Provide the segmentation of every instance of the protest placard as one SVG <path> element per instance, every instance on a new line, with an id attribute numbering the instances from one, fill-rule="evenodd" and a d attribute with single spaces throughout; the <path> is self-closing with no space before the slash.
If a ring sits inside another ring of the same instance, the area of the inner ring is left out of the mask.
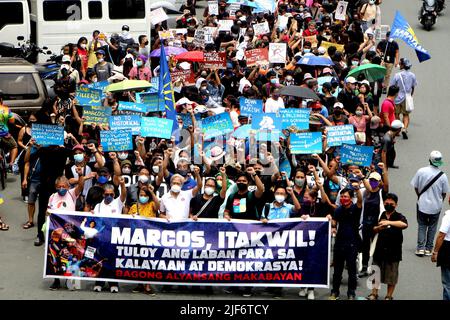
<path id="1" fill-rule="evenodd" d="M 203 30 L 204 30 L 204 34 L 205 44 L 215 43 L 214 42 L 215 35 L 218 29 L 217 27 L 204 27 Z"/>
<path id="2" fill-rule="evenodd" d="M 191 69 L 187 70 L 171 71 L 171 77 L 172 83 L 176 83 L 176 82 L 181 80 L 185 86 L 195 85 L 195 76 Z"/>
<path id="3" fill-rule="evenodd" d="M 287 177 L 290 177 L 291 175 L 292 168 L 290 163 L 288 159 L 285 159 L 280 163 L 279 168 L 280 173 L 283 172 L 285 172 Z"/>
<path id="4" fill-rule="evenodd" d="M 282 127 L 281 118 L 275 113 L 258 113 L 256 114 L 252 114 L 251 120 L 252 124 L 252 129 L 257 130 L 276 130 L 281 131 Z"/>
<path id="5" fill-rule="evenodd" d="M 311 43 L 311 47 L 314 48 L 316 48 L 318 45 L 318 41 L 316 35 L 312 36 L 307 36 L 303 37 L 304 42 L 308 41 L 309 42 Z"/>
<path id="6" fill-rule="evenodd" d="M 281 109 L 279 111 L 281 117 L 282 123 L 282 129 L 287 129 L 293 127 L 299 130 L 305 130 L 309 129 L 309 120 L 311 109 L 309 108 L 287 108 Z"/>
<path id="7" fill-rule="evenodd" d="M 232 136 L 236 139 L 246 139 L 250 137 L 250 133 L 252 129 L 251 126 L 251 124 L 246 124 L 238 127 L 232 134 Z"/>
<path id="8" fill-rule="evenodd" d="M 327 144 L 329 147 L 340 146 L 343 144 L 356 144 L 354 130 L 354 126 L 352 125 L 341 125 L 339 126 L 328 126 L 327 129 Z"/>
<path id="9" fill-rule="evenodd" d="M 172 30 L 168 30 L 158 31 L 159 37 L 160 39 L 164 39 L 171 40 L 175 39 L 175 35 L 173 31 L 172 32 L 173 28 Z"/>
<path id="10" fill-rule="evenodd" d="M 236 3 L 232 3 L 228 5 L 227 10 L 229 12 L 229 16 L 232 18 L 235 18 L 236 11 L 240 10 L 240 6 L 241 6 L 240 2 Z"/>
<path id="11" fill-rule="evenodd" d="M 279 141 L 280 133 L 280 131 L 276 129 L 274 130 L 258 130 L 256 133 L 256 140 L 259 141 L 269 141 L 274 142 Z"/>
<path id="12" fill-rule="evenodd" d="M 139 95 L 140 101 L 141 103 L 147 105 L 147 112 L 152 112 L 163 111 L 165 110 L 165 106 L 163 98 L 162 98 L 156 93 L 142 93 Z"/>
<path id="13" fill-rule="evenodd" d="M 286 63 L 287 45 L 286 43 L 270 43 L 269 46 L 269 62 L 272 63 Z"/>
<path id="14" fill-rule="evenodd" d="M 110 107 L 98 106 L 87 106 L 83 107 L 83 118 L 85 118 L 84 123 L 84 125 L 90 125 L 93 123 L 104 126 L 109 124 L 109 117 L 110 117 L 112 113 L 112 109 Z"/>
<path id="15" fill-rule="evenodd" d="M 347 10 L 348 2 L 344 1 L 339 1 L 335 11 L 335 19 L 345 21 L 346 19 L 346 14 Z"/>
<path id="16" fill-rule="evenodd" d="M 169 18 L 166 13 L 162 7 L 159 8 L 155 10 L 151 11 L 150 10 L 149 18 L 151 23 L 154 25 L 158 24 L 164 21 L 169 19 Z"/>
<path id="17" fill-rule="evenodd" d="M 178 221 L 123 215 L 107 216 L 101 212 L 97 215 L 81 212 L 50 211 L 47 222 L 46 238 L 49 244 L 45 246 L 44 278 L 78 279 L 90 281 L 105 281 L 127 283 L 152 283 L 182 285 L 241 286 L 264 287 L 304 287 L 327 288 L 330 280 L 330 222 L 325 218 L 310 218 L 306 220 L 294 218 L 262 224 L 258 221 L 226 221 L 200 218 L 194 222 L 190 220 Z M 72 242 L 60 241 L 60 236 L 68 225 L 73 227 L 73 232 L 69 235 Z M 67 259 L 66 253 L 70 245 L 71 255 L 77 259 Z M 86 266 L 84 272 L 80 271 L 80 266 Z"/>
<path id="18" fill-rule="evenodd" d="M 121 115 L 119 116 L 111 116 L 109 119 L 109 123 L 111 131 L 112 130 L 131 129 L 133 135 L 139 135 L 140 133 L 140 119 L 141 117 L 137 115 Z"/>
<path id="19" fill-rule="evenodd" d="M 126 111 L 130 111 L 142 113 L 146 113 L 148 112 L 147 110 L 148 106 L 147 105 L 142 103 L 128 102 L 120 101 L 119 103 L 118 110 L 122 111 L 122 110 Z"/>
<path id="20" fill-rule="evenodd" d="M 141 117 L 141 131 L 140 133 L 142 137 L 153 137 L 166 139 L 170 139 L 172 135 L 173 121 L 172 119 L 161 118 L 155 117 Z"/>
<path id="21" fill-rule="evenodd" d="M 278 26 L 280 29 L 282 31 L 287 28 L 288 20 L 289 22 L 289 17 L 283 15 L 279 15 L 278 20 Z"/>
<path id="22" fill-rule="evenodd" d="M 329 47 L 334 46 L 336 49 L 336 51 L 343 53 L 345 52 L 345 48 L 344 45 L 339 44 L 335 43 L 333 43 L 326 41 L 322 41 L 321 43 L 321 47 L 325 48 L 326 52 L 326 54 L 324 55 L 328 56 L 328 52 L 327 52 Z"/>
<path id="23" fill-rule="evenodd" d="M 229 113 L 223 113 L 208 117 L 202 120 L 202 131 L 204 135 L 204 139 L 206 140 L 223 135 L 225 135 L 234 131 L 234 129 Z"/>
<path id="24" fill-rule="evenodd" d="M 218 1 L 208 1 L 208 11 L 209 15 L 219 15 L 219 8 Z"/>
<path id="25" fill-rule="evenodd" d="M 388 31 L 389 33 L 390 27 L 389 25 L 380 25 L 379 27 L 375 28 L 374 32 L 375 36 L 375 40 L 380 41 L 386 39 L 386 35 Z"/>
<path id="26" fill-rule="evenodd" d="M 254 49 L 245 51 L 246 62 L 248 67 L 265 64 L 269 65 L 269 57 L 268 48 L 257 48 L 259 49 Z"/>
<path id="27" fill-rule="evenodd" d="M 290 136 L 290 146 L 292 154 L 312 154 L 316 153 L 319 154 L 323 152 L 322 147 L 322 132 L 305 132 L 303 133 L 292 133 Z"/>
<path id="28" fill-rule="evenodd" d="M 360 166 L 370 166 L 372 162 L 374 147 L 370 146 L 350 145 L 344 144 L 341 148 L 341 162 L 344 164 L 350 164 Z"/>
<path id="29" fill-rule="evenodd" d="M 49 125 L 33 123 L 31 133 L 32 138 L 37 142 L 35 143 L 44 146 L 56 145 L 60 146 L 64 145 L 64 127 L 55 125 Z"/>
<path id="30" fill-rule="evenodd" d="M 205 44 L 205 41 L 204 30 L 199 28 L 195 30 L 194 39 L 193 44 L 194 42 L 194 45 L 200 48 L 203 48 Z"/>
<path id="31" fill-rule="evenodd" d="M 251 116 L 252 114 L 263 113 L 263 102 L 262 100 L 254 99 L 249 99 L 241 96 L 239 100 L 240 108 L 240 115 L 243 116 Z"/>
<path id="32" fill-rule="evenodd" d="M 191 115 L 190 113 L 180 113 L 177 115 L 183 122 L 183 128 L 186 129 L 190 126 L 192 126 L 193 125 Z M 201 127 L 201 115 L 200 113 L 196 113 L 194 116 L 196 121 L 197 127 Z"/>
<path id="33" fill-rule="evenodd" d="M 109 81 L 105 80 L 106 81 L 94 82 L 86 86 L 88 87 L 88 88 L 102 91 L 103 95 L 105 92 L 106 87 L 110 85 Z"/>
<path id="34" fill-rule="evenodd" d="M 266 21 L 262 23 L 258 23 L 253 25 L 254 33 L 255 36 L 258 36 L 270 33 L 270 30 L 269 25 L 267 21 Z"/>
<path id="35" fill-rule="evenodd" d="M 76 95 L 75 97 L 77 101 L 77 105 L 84 106 L 101 106 L 102 92 L 101 90 L 93 89 L 86 86 L 80 86 L 76 91 Z"/>
<path id="36" fill-rule="evenodd" d="M 203 68 L 210 69 L 226 69 L 226 52 L 204 52 L 204 60 L 202 64 Z"/>
<path id="37" fill-rule="evenodd" d="M 217 22 L 218 27 L 218 31 L 231 31 L 231 27 L 233 26 L 234 22 L 233 20 L 218 20 L 218 24 Z"/>
<path id="38" fill-rule="evenodd" d="M 125 130 L 116 130 L 110 131 L 104 130 L 100 131 L 100 141 L 104 152 L 127 151 L 133 151 L 133 147 L 132 132 L 130 128 Z"/>

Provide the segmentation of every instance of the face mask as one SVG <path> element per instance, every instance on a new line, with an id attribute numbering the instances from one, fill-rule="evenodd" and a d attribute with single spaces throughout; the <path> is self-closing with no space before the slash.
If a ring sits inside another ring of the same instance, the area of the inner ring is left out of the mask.
<path id="1" fill-rule="evenodd" d="M 279 82 L 277 78 L 274 78 L 269 81 L 273 84 L 278 84 L 278 82 Z"/>
<path id="2" fill-rule="evenodd" d="M 287 76 L 286 78 L 287 79 L 285 80 L 289 82 L 293 80 L 294 79 L 290 76 Z"/>
<path id="3" fill-rule="evenodd" d="M 105 184 L 108 180 L 109 179 L 105 176 L 100 176 L 97 181 L 98 181 L 99 184 Z"/>
<path id="4" fill-rule="evenodd" d="M 359 61 L 357 61 L 353 60 L 352 63 L 353 66 L 357 66 L 359 63 Z"/>
<path id="5" fill-rule="evenodd" d="M 279 203 L 280 203 L 284 202 L 285 198 L 283 195 L 275 195 L 275 200 Z"/>
<path id="6" fill-rule="evenodd" d="M 104 200 L 105 204 L 110 204 L 114 199 L 114 197 L 110 195 L 109 195 L 105 197 Z"/>
<path id="7" fill-rule="evenodd" d="M 93 79 L 92 80 L 93 84 L 94 83 L 98 82 L 98 80 L 99 79 L 95 78 Z"/>
<path id="8" fill-rule="evenodd" d="M 369 181 L 369 183 L 372 189 L 374 189 L 378 187 L 379 186 L 379 182 L 377 181 Z"/>
<path id="9" fill-rule="evenodd" d="M 130 33 L 128 31 L 124 30 L 123 32 L 122 30 L 122 35 L 126 36 Z"/>
<path id="10" fill-rule="evenodd" d="M 394 205 L 390 204 L 388 204 L 384 206 L 386 211 L 389 212 L 393 212 L 395 209 Z"/>
<path id="11" fill-rule="evenodd" d="M 118 153 L 118 157 L 120 160 L 124 160 L 127 159 L 128 155 L 127 153 Z"/>
<path id="12" fill-rule="evenodd" d="M 75 154 L 74 157 L 75 162 L 79 163 L 83 161 L 84 159 L 84 155 L 82 154 Z"/>
<path id="13" fill-rule="evenodd" d="M 142 67 L 143 66 L 143 62 L 141 61 L 137 61 L 136 63 L 137 67 Z"/>
<path id="14" fill-rule="evenodd" d="M 248 188 L 247 184 L 245 183 L 237 183 L 238 190 L 241 191 L 246 191 Z"/>
<path id="15" fill-rule="evenodd" d="M 184 177 L 186 177 L 188 174 L 188 170 L 179 170 L 178 168 L 177 173 Z"/>
<path id="16" fill-rule="evenodd" d="M 305 179 L 301 179 L 297 178 L 295 180 L 295 184 L 300 187 L 303 187 L 305 182 Z"/>
<path id="17" fill-rule="evenodd" d="M 152 169 L 154 173 L 158 174 L 159 172 L 159 166 L 152 166 Z"/>
<path id="18" fill-rule="evenodd" d="M 98 61 L 100 63 L 101 63 L 105 60 L 103 58 L 99 58 Z"/>
<path id="19" fill-rule="evenodd" d="M 65 196 L 68 190 L 63 188 L 59 188 L 61 189 L 58 189 L 58 195 L 63 196 L 61 197 Z"/>
<path id="20" fill-rule="evenodd" d="M 370 4 L 372 5 L 376 3 L 375 2 L 374 0 L 370 0 L 369 3 Z"/>
<path id="21" fill-rule="evenodd" d="M 311 49 L 306 49 L 306 47 L 303 51 L 305 52 L 303 53 L 310 53 L 311 51 Z"/>
<path id="22" fill-rule="evenodd" d="M 354 113 L 358 116 L 362 116 L 363 115 L 363 111 L 357 111 Z"/>
<path id="23" fill-rule="evenodd" d="M 340 202 L 342 206 L 347 206 L 353 201 L 350 199 L 342 199 L 341 197 Z"/>
<path id="24" fill-rule="evenodd" d="M 173 185 L 172 184 L 171 191 L 175 193 L 179 193 L 181 191 L 181 187 L 178 185 Z"/>
<path id="25" fill-rule="evenodd" d="M 122 168 L 122 173 L 125 174 L 130 174 L 131 173 L 131 169 L 129 168 L 124 168 L 123 170 Z"/>
<path id="26" fill-rule="evenodd" d="M 146 184 L 149 180 L 149 178 L 145 175 L 141 175 L 138 177 L 138 181 L 141 183 Z"/>
<path id="27" fill-rule="evenodd" d="M 87 45 L 83 43 L 79 46 L 83 49 L 86 49 Z"/>
<path id="28" fill-rule="evenodd" d="M 201 88 L 199 89 L 203 90 L 207 90 L 207 86 L 201 86 Z"/>
<path id="29" fill-rule="evenodd" d="M 139 198 L 139 202 L 143 204 L 147 203 L 149 201 L 149 197 L 144 196 L 140 196 Z"/>
<path id="30" fill-rule="evenodd" d="M 143 44 L 146 46 L 150 45 L 149 44 L 149 41 L 147 41 Z"/>
<path id="31" fill-rule="evenodd" d="M 209 187 L 205 187 L 204 191 L 206 195 L 207 194 L 209 196 L 213 194 L 215 190 L 213 189 L 215 188 Z"/>
<path id="32" fill-rule="evenodd" d="M 343 112 L 339 109 L 336 109 L 332 112 L 336 115 L 341 115 L 342 113 Z"/>

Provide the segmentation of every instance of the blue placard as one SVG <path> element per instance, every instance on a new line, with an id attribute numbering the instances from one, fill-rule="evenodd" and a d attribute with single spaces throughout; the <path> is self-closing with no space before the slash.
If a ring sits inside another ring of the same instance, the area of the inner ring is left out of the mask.
<path id="1" fill-rule="evenodd" d="M 372 146 L 348 145 L 344 144 L 341 148 L 341 162 L 345 164 L 351 164 L 359 166 L 370 166 L 372 162 L 373 156 L 374 147 Z"/>
<path id="2" fill-rule="evenodd" d="M 122 115 L 118 116 L 111 116 L 109 119 L 110 130 L 121 130 L 131 129 L 133 135 L 139 135 L 140 131 L 141 117 L 137 115 Z"/>
<path id="3" fill-rule="evenodd" d="M 306 132 L 304 133 L 294 133 L 290 135 L 290 139 L 291 151 L 292 154 L 312 154 L 316 153 L 318 154 L 322 153 L 322 132 Z"/>
<path id="4" fill-rule="evenodd" d="M 109 125 L 109 117 L 111 116 L 112 112 L 112 111 L 111 107 L 97 106 L 86 106 L 84 107 L 83 108 L 83 118 L 85 118 L 84 124 L 87 125 L 94 123 L 98 125 L 103 125 L 101 126 Z"/>
<path id="5" fill-rule="evenodd" d="M 294 126 L 299 130 L 309 130 L 309 120 L 311 109 L 309 108 L 289 108 L 287 109 L 280 109 L 280 113 L 282 124 L 282 129 L 286 129 L 292 127 L 290 126 Z"/>
<path id="6" fill-rule="evenodd" d="M 105 90 L 110 84 L 108 80 L 105 80 L 105 81 L 90 83 L 92 84 L 87 85 L 88 88 L 92 89 L 101 90 L 104 94 L 105 92 Z"/>
<path id="7" fill-rule="evenodd" d="M 159 138 L 170 139 L 172 135 L 173 120 L 164 118 L 150 117 L 142 117 L 141 120 L 141 133 L 140 133 L 142 137 L 154 137 Z"/>
<path id="8" fill-rule="evenodd" d="M 64 127 L 55 125 L 36 124 L 36 123 L 32 125 L 32 130 L 31 134 L 32 138 L 36 140 L 36 143 L 43 146 L 56 145 L 64 145 Z"/>
<path id="9" fill-rule="evenodd" d="M 133 146 L 132 133 L 131 128 L 126 130 L 114 130 L 110 131 L 104 130 L 100 131 L 100 138 L 101 144 L 103 148 L 103 151 L 107 152 L 120 151 L 128 151 L 133 150 Z"/>
<path id="10" fill-rule="evenodd" d="M 146 104 L 130 102 L 126 102 L 120 101 L 119 104 L 118 110 L 123 111 L 130 111 L 143 113 L 147 113 L 147 109 L 148 107 Z"/>
<path id="11" fill-rule="evenodd" d="M 204 135 L 204 139 L 209 139 L 230 133 L 234 131 L 234 129 L 229 113 L 221 113 L 221 114 L 209 117 L 202 120 L 202 131 Z"/>
<path id="12" fill-rule="evenodd" d="M 286 174 L 288 178 L 291 176 L 292 168 L 290 163 L 289 160 L 285 159 L 280 165 L 279 167 L 279 171 L 282 172 L 286 172 Z"/>
<path id="13" fill-rule="evenodd" d="M 279 141 L 280 135 L 280 131 L 278 130 L 258 130 L 256 136 L 256 140 L 259 141 L 269 141 L 274 142 Z"/>
<path id="14" fill-rule="evenodd" d="M 340 126 L 331 126 L 327 127 L 327 144 L 329 147 L 340 146 L 344 144 L 352 144 L 352 145 L 356 144 L 355 138 L 354 129 L 353 125 L 342 125 Z"/>
<path id="15" fill-rule="evenodd" d="M 152 112 L 165 111 L 165 109 L 164 98 L 159 97 L 159 95 L 154 93 L 141 93 L 139 96 L 140 100 L 137 101 L 139 101 L 147 106 L 147 112 Z"/>
<path id="16" fill-rule="evenodd" d="M 263 111 L 263 102 L 262 100 L 250 99 L 244 97 L 240 97 L 239 101 L 240 107 L 240 112 L 241 116 L 251 116 L 254 114 L 262 113 Z"/>
<path id="17" fill-rule="evenodd" d="M 242 125 L 235 130 L 232 134 L 233 137 L 237 139 L 246 139 L 250 137 L 250 131 L 252 130 L 251 125 L 252 124 L 245 124 L 247 125 Z"/>
<path id="18" fill-rule="evenodd" d="M 281 119 L 276 113 L 258 113 L 260 114 L 256 114 L 252 115 L 252 121 L 251 119 L 252 129 L 257 130 L 276 130 L 281 131 L 282 128 Z"/>
<path id="19" fill-rule="evenodd" d="M 183 128 L 186 129 L 190 126 L 193 125 L 192 120 L 190 113 L 180 113 L 176 115 L 181 118 L 183 122 Z M 198 113 L 194 115 L 196 120 L 197 127 L 201 127 L 201 114 Z"/>
<path id="20" fill-rule="evenodd" d="M 76 98 L 78 102 L 77 105 L 84 106 L 102 106 L 101 99 L 102 101 L 102 91 L 100 90 L 92 89 L 88 87 L 84 86 L 80 86 L 76 91 Z"/>

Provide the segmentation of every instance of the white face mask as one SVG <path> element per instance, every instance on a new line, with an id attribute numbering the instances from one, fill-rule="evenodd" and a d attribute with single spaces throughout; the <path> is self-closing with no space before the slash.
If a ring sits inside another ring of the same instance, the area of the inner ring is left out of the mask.
<path id="1" fill-rule="evenodd" d="M 159 166 L 152 166 L 152 169 L 154 173 L 158 174 L 160 170 L 159 171 Z"/>
<path id="2" fill-rule="evenodd" d="M 363 115 L 363 111 L 359 111 L 359 110 L 354 113 L 358 116 L 362 116 Z"/>
<path id="3" fill-rule="evenodd" d="M 138 181 L 144 184 L 146 184 L 149 180 L 149 178 L 145 175 L 140 175 L 138 179 Z"/>
<path id="4" fill-rule="evenodd" d="M 127 36 L 129 33 L 129 31 L 123 30 L 122 33 L 122 35 Z"/>
<path id="5" fill-rule="evenodd" d="M 83 49 L 86 49 L 87 45 L 83 43 L 79 46 Z"/>
<path id="6" fill-rule="evenodd" d="M 99 58 L 98 61 L 100 63 L 104 61 L 104 59 L 103 58 Z"/>
<path id="7" fill-rule="evenodd" d="M 275 200 L 279 203 L 281 203 L 285 201 L 285 197 L 282 195 L 275 195 Z"/>
<path id="8" fill-rule="evenodd" d="M 204 191 L 206 195 L 207 194 L 209 196 L 213 194 L 215 190 L 213 189 L 215 188 L 209 187 L 205 187 Z"/>
<path id="9" fill-rule="evenodd" d="M 370 4 L 372 5 L 376 3 L 375 2 L 374 0 L 370 0 L 369 3 Z"/>
<path id="10" fill-rule="evenodd" d="M 171 190 L 172 192 L 176 193 L 180 193 L 181 189 L 182 188 L 178 185 L 172 185 Z"/>
<path id="11" fill-rule="evenodd" d="M 131 169 L 129 168 L 124 168 L 123 170 L 122 168 L 122 173 L 125 174 L 130 174 L 131 173 Z"/>

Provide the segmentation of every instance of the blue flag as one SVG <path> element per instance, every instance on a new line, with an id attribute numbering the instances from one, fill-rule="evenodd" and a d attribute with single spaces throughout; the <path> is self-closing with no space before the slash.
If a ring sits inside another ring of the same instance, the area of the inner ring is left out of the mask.
<path id="1" fill-rule="evenodd" d="M 172 132 L 176 129 L 178 125 L 177 118 L 177 113 L 175 107 L 175 102 L 174 93 L 172 85 L 170 72 L 167 61 L 166 56 L 165 50 L 163 44 L 161 44 L 160 67 L 159 82 L 159 86 L 158 93 L 161 99 L 164 101 L 166 116 L 167 119 L 173 120 L 174 126 L 173 124 Z"/>
<path id="2" fill-rule="evenodd" d="M 392 39 L 400 39 L 404 41 L 407 45 L 416 50 L 416 53 L 420 62 L 427 61 L 425 60 L 431 59 L 431 57 L 427 50 L 420 45 L 418 40 L 413 29 L 401 14 L 397 11 L 391 28 L 390 37 Z"/>

